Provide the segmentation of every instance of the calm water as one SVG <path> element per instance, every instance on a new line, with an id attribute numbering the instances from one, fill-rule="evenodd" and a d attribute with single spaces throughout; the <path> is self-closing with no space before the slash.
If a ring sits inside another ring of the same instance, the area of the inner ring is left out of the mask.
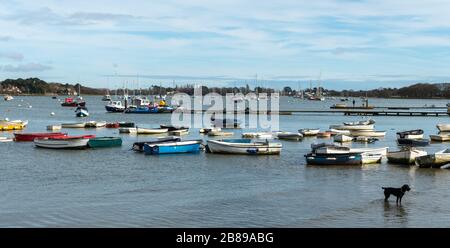
<path id="1" fill-rule="evenodd" d="M 104 129 L 86 130 L 65 129 L 70 134 L 94 133 L 100 136 L 120 135 L 124 140 L 122 148 L 72 151 L 38 149 L 31 143 L 0 143 L 0 227 L 7 227 L 450 227 L 450 170 L 420 169 L 389 164 L 348 167 L 314 167 L 306 165 L 303 155 L 309 151 L 310 143 L 328 140 L 306 139 L 301 142 L 284 142 L 281 156 L 235 156 L 200 153 L 196 154 L 156 156 L 147 156 L 130 151 L 131 144 L 137 140 L 146 140 L 152 137 L 123 135 L 115 129 Z M 0 101 L 0 118 L 21 119 L 30 120 L 26 132 L 45 131 L 45 125 L 79 121 L 74 115 L 74 109 L 60 107 L 59 102 L 49 97 L 17 97 L 11 102 Z M 436 124 L 440 122 L 450 122 L 449 117 L 375 117 L 377 130 L 387 130 L 387 136 L 369 147 L 390 147 L 396 150 L 395 131 L 422 127 L 427 135 L 437 133 Z M 119 121 L 132 121 L 143 126 L 155 126 L 171 121 L 168 114 L 150 115 L 116 114 L 105 113 L 101 97 L 86 97 L 92 120 Z M 319 127 L 326 130 L 329 125 L 360 119 L 339 114 L 300 115 L 280 116 L 281 130 L 294 131 L 303 127 Z M 403 207 L 396 207 L 394 197 L 389 204 L 384 204 L 381 186 L 392 186 L 399 187 L 407 182 L 412 189 L 403 199 Z M 415 106 L 432 105 L 443 106 L 448 102 L 439 100 L 396 100 L 372 99 L 369 104 L 388 106 Z M 282 98 L 280 109 L 327 108 L 338 101 L 313 102 Z M 435 143 L 425 149 L 430 152 L 445 148 L 449 144 Z M 187 138 L 208 138 L 199 135 L 197 130 L 191 130 Z M 0 136 L 8 136 L 12 133 L 4 132 Z M 55 112 L 56 116 L 50 117 L 50 112 Z"/>

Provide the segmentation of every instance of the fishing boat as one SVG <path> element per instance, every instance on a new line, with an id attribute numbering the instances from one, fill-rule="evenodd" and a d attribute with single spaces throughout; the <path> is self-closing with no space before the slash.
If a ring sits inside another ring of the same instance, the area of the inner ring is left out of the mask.
<path id="1" fill-rule="evenodd" d="M 14 140 L 12 138 L 4 137 L 0 137 L 0 143 L 12 142 Z"/>
<path id="2" fill-rule="evenodd" d="M 362 154 L 360 153 L 354 153 L 332 154 L 324 154 L 310 153 L 305 155 L 304 155 L 308 164 L 311 165 L 361 165 L 362 163 Z"/>
<path id="3" fill-rule="evenodd" d="M 196 153 L 200 151 L 200 146 L 202 142 L 201 140 L 190 140 L 190 141 L 168 142 L 167 143 L 151 144 L 145 143 L 144 146 L 144 153 L 147 155 L 168 154 L 181 153 Z"/>
<path id="4" fill-rule="evenodd" d="M 390 163 L 409 164 L 414 164 L 416 158 L 422 156 L 426 156 L 428 152 L 414 148 L 408 147 L 402 149 L 398 151 L 388 151 L 387 156 L 387 158 Z"/>
<path id="5" fill-rule="evenodd" d="M 9 101 L 15 99 L 10 95 L 5 95 L 4 98 L 5 101 Z"/>
<path id="6" fill-rule="evenodd" d="M 137 127 L 136 129 L 136 133 L 139 134 L 156 134 L 167 133 L 168 131 L 168 129 L 166 128 L 152 128 L 154 129 L 148 128 L 141 128 Z"/>
<path id="7" fill-rule="evenodd" d="M 423 137 L 423 133 L 424 133 L 422 129 L 415 129 L 417 130 L 413 130 L 398 132 L 396 133 L 398 138 L 416 139 L 422 139 Z"/>
<path id="8" fill-rule="evenodd" d="M 62 123 L 61 126 L 63 128 L 85 128 L 86 122 L 79 122 L 75 123 Z"/>
<path id="9" fill-rule="evenodd" d="M 263 155 L 267 155 L 280 154 L 282 147 L 282 143 L 272 143 L 267 141 L 263 142 L 254 142 L 250 139 L 225 139 L 221 140 L 208 140 L 207 142 L 208 150 L 212 153 L 237 154 Z"/>
<path id="10" fill-rule="evenodd" d="M 301 133 L 287 132 L 280 132 L 276 134 L 278 139 L 289 140 L 294 140 L 296 141 L 301 140 L 303 139 L 303 135 Z"/>
<path id="11" fill-rule="evenodd" d="M 273 134 L 269 132 L 244 132 L 246 133 L 242 133 L 242 138 L 249 138 L 266 139 L 271 139 L 273 138 Z"/>
<path id="12" fill-rule="evenodd" d="M 448 134 L 441 134 L 433 135 L 429 135 L 431 140 L 434 141 L 442 142 L 446 141 L 450 141 L 450 134 L 446 133 Z"/>
<path id="13" fill-rule="evenodd" d="M 55 132 L 49 132 L 47 133 L 14 133 L 15 138 L 15 141 L 22 142 L 30 142 L 37 138 L 45 138 L 62 137 L 66 137 L 67 135 L 67 133 Z"/>
<path id="14" fill-rule="evenodd" d="M 353 136 L 357 137 L 358 136 L 375 137 L 384 137 L 386 135 L 386 131 L 382 131 L 368 130 L 351 130 L 350 134 Z"/>
<path id="15" fill-rule="evenodd" d="M 435 153 L 423 156 L 417 157 L 415 160 L 415 164 L 421 168 L 440 168 L 445 165 L 450 163 L 450 149 L 446 149 Z"/>
<path id="16" fill-rule="evenodd" d="M 426 139 L 414 139 L 398 138 L 397 141 L 398 145 L 405 146 L 410 146 L 414 147 L 419 146 L 427 146 L 430 144 L 430 140 Z"/>
<path id="17" fill-rule="evenodd" d="M 125 106 L 121 104 L 123 103 L 120 101 L 110 101 L 105 107 L 106 111 L 109 112 L 124 112 L 125 110 Z"/>
<path id="18" fill-rule="evenodd" d="M 150 141 L 145 141 L 137 142 L 133 143 L 132 150 L 136 151 L 137 152 L 143 152 L 144 150 L 144 144 L 148 144 L 152 145 L 156 144 L 165 143 L 177 142 L 181 141 L 181 138 L 177 137 L 169 136 L 165 137 L 160 137 Z"/>
<path id="19" fill-rule="evenodd" d="M 115 123 L 106 123 L 105 127 L 108 128 L 119 128 L 120 126 L 121 125 L 117 122 L 113 122 Z"/>
<path id="20" fill-rule="evenodd" d="M 437 127 L 440 132 L 450 132 L 450 124 L 437 124 Z"/>
<path id="21" fill-rule="evenodd" d="M 112 147 L 121 146 L 122 144 L 122 138 L 118 137 L 98 137 L 90 139 L 89 138 L 88 145 L 89 147 L 94 148 Z"/>
<path id="22" fill-rule="evenodd" d="M 60 125 L 49 125 L 45 128 L 50 131 L 54 131 L 61 130 L 62 126 Z"/>
<path id="23" fill-rule="evenodd" d="M 77 117 L 85 117 L 89 116 L 89 113 L 87 108 L 85 107 L 80 107 L 80 106 L 75 110 L 76 116 Z"/>
<path id="24" fill-rule="evenodd" d="M 76 100 L 75 101 L 72 97 L 68 97 L 66 98 L 65 98 L 63 103 L 61 103 L 61 106 L 66 107 L 76 107 L 80 106 L 82 107 L 86 105 L 86 102 L 82 100 L 82 98 L 80 97 Z"/>
<path id="25" fill-rule="evenodd" d="M 214 130 L 212 130 L 208 132 L 208 136 L 233 136 L 234 134 L 233 132 L 229 132 Z"/>
<path id="26" fill-rule="evenodd" d="M 137 132 L 137 128 L 133 127 L 123 127 L 119 128 L 119 133 L 125 133 L 136 134 Z"/>
<path id="27" fill-rule="evenodd" d="M 306 128 L 302 129 L 299 129 L 298 132 L 302 134 L 304 136 L 313 136 L 317 135 L 320 131 L 320 129 L 316 128 L 310 129 L 312 128 Z"/>
<path id="28" fill-rule="evenodd" d="M 37 147 L 53 149 L 80 149 L 87 148 L 88 143 L 89 139 L 90 139 L 96 136 L 94 135 L 90 135 L 92 136 L 73 136 L 57 137 L 47 138 L 35 139 L 34 142 L 35 146 Z"/>
<path id="29" fill-rule="evenodd" d="M 333 140 L 335 141 L 333 142 L 338 142 L 342 143 L 345 142 L 349 142 L 353 141 L 354 138 L 350 136 L 343 134 L 337 134 L 339 135 L 335 135 Z"/>

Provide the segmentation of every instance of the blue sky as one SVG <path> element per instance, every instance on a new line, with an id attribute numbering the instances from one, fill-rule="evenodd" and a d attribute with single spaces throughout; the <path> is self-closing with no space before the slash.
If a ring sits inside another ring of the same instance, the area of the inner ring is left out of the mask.
<path id="1" fill-rule="evenodd" d="M 449 82 L 450 54 L 450 1 L 392 0 L 369 1 L 343 0 L 300 1 L 296 0 L 266 1 L 225 0 L 219 1 L 182 0 L 157 1 L 131 0 L 125 2 L 117 0 L 39 0 L 1 0 L 0 5 L 0 79 L 36 76 L 48 81 L 73 83 L 77 82 L 94 87 L 120 87 L 127 81 L 129 87 L 145 87 L 161 83 L 165 85 L 193 83 L 215 86 L 249 84 L 254 86 L 256 75 L 260 86 L 306 88 L 311 80 L 315 86 L 319 78 L 323 87 L 334 89 L 368 89 L 380 87 L 398 87 L 417 82 Z"/>

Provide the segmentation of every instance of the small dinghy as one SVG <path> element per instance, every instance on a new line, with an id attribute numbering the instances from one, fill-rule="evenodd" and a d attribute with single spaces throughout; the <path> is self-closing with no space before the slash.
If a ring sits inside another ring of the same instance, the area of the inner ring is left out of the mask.
<path id="1" fill-rule="evenodd" d="M 54 138 L 67 137 L 67 133 L 55 132 L 51 133 L 14 133 L 15 139 L 15 141 L 22 142 L 30 142 L 37 138 Z"/>
<path id="2" fill-rule="evenodd" d="M 123 127 L 119 128 L 119 133 L 126 133 L 135 134 L 137 133 L 137 129 L 134 127 Z"/>
<path id="3" fill-rule="evenodd" d="M 332 154 L 322 154 L 310 153 L 305 155 L 304 155 L 308 164 L 311 165 L 361 165 L 362 163 L 362 157 L 361 153 L 354 153 Z"/>
<path id="4" fill-rule="evenodd" d="M 200 132 L 198 133 L 207 134 L 212 131 L 220 131 L 223 129 L 219 128 L 202 128 L 198 131 Z"/>
<path id="5" fill-rule="evenodd" d="M 304 136 L 313 136 L 317 135 L 320 131 L 321 130 L 317 128 L 309 129 L 311 128 L 306 128 L 304 129 L 300 129 L 298 130 L 300 134 L 301 133 Z"/>
<path id="6" fill-rule="evenodd" d="M 340 134 L 350 135 L 350 130 L 343 130 L 335 129 L 331 129 L 329 130 L 333 133 Z"/>
<path id="7" fill-rule="evenodd" d="M 61 124 L 61 127 L 64 128 L 85 128 L 86 123 L 84 122 L 81 122 L 77 123 L 65 123 Z"/>
<path id="8" fill-rule="evenodd" d="M 55 138 L 57 137 L 49 138 L 36 139 L 35 138 L 34 143 L 36 147 L 54 149 L 80 149 L 87 148 L 88 143 L 89 139 L 93 138 L 96 136 L 94 135 L 87 135 L 85 136 L 69 136 L 61 137 Z"/>
<path id="9" fill-rule="evenodd" d="M 122 138 L 118 137 L 97 137 L 95 138 L 89 139 L 88 144 L 89 147 L 94 148 L 99 148 L 112 147 L 121 146 L 122 144 Z"/>
<path id="10" fill-rule="evenodd" d="M 293 140 L 298 141 L 303 139 L 303 135 L 301 133 L 285 132 L 281 132 L 277 133 L 277 139 L 288 140 Z"/>
<path id="11" fill-rule="evenodd" d="M 387 156 L 387 158 L 390 163 L 407 164 L 407 165 L 414 164 L 416 158 L 422 156 L 426 156 L 427 152 L 425 151 L 410 147 L 406 147 L 398 151 L 388 151 Z"/>
<path id="12" fill-rule="evenodd" d="M 448 141 L 450 141 L 450 134 L 446 133 L 448 134 L 440 134 L 434 135 L 430 135 L 430 139 L 433 141 L 443 142 Z"/>
<path id="13" fill-rule="evenodd" d="M 160 137 L 150 141 L 145 141 L 137 142 L 133 143 L 132 150 L 136 151 L 137 152 L 143 152 L 144 150 L 144 144 L 148 144 L 152 145 L 156 144 L 167 143 L 178 142 L 182 140 L 178 137 L 169 136 L 167 137 Z"/>
<path id="14" fill-rule="evenodd" d="M 333 142 L 341 142 L 339 143 L 349 142 L 353 141 L 354 138 L 350 136 L 342 134 L 337 134 L 339 135 L 335 135 L 333 140 L 335 141 Z"/>
<path id="15" fill-rule="evenodd" d="M 374 129 L 374 125 L 373 124 L 365 125 L 348 125 L 342 124 L 344 125 L 330 125 L 329 127 L 330 129 L 345 130 L 372 130 Z"/>
<path id="16" fill-rule="evenodd" d="M 207 143 L 208 151 L 212 153 L 235 154 L 258 155 L 269 155 L 280 154 L 282 147 L 282 143 L 272 143 L 268 141 L 262 142 L 254 142 L 250 139 L 226 139 L 222 140 L 208 140 Z"/>
<path id="17" fill-rule="evenodd" d="M 407 131 L 399 132 L 396 133 L 398 138 L 416 139 L 422 139 L 424 131 L 421 129 L 417 129 L 415 130 L 411 130 Z"/>
<path id="18" fill-rule="evenodd" d="M 386 131 L 382 131 L 368 130 L 352 130 L 351 133 L 351 135 L 356 137 L 358 136 L 375 137 L 384 137 L 386 135 Z"/>
<path id="19" fill-rule="evenodd" d="M 6 137 L 0 137 L 0 143 L 12 142 L 13 140 L 13 139 Z"/>
<path id="20" fill-rule="evenodd" d="M 169 135 L 180 136 L 189 134 L 189 129 L 177 129 L 179 130 L 175 130 L 169 131 Z"/>
<path id="21" fill-rule="evenodd" d="M 119 122 L 119 127 L 135 127 L 135 123 L 131 122 Z"/>
<path id="22" fill-rule="evenodd" d="M 233 136 L 234 134 L 233 132 L 229 132 L 221 131 L 212 130 L 208 132 L 208 136 Z"/>
<path id="23" fill-rule="evenodd" d="M 139 134 L 158 134 L 167 133 L 168 131 L 168 129 L 166 128 L 141 128 L 137 127 L 136 129 L 136 133 Z"/>
<path id="24" fill-rule="evenodd" d="M 414 147 L 419 146 L 427 146 L 430 144 L 430 140 L 426 139 L 416 139 L 398 138 L 397 141 L 398 145 L 403 146 L 410 146 Z"/>
<path id="25" fill-rule="evenodd" d="M 336 134 L 330 131 L 323 131 L 325 132 L 321 132 L 317 133 L 317 138 L 329 138 L 333 135 L 334 135 Z"/>
<path id="26" fill-rule="evenodd" d="M 86 128 L 97 128 L 104 127 L 106 126 L 106 122 L 104 121 L 98 121 L 100 122 L 92 121 L 88 121 L 90 122 L 86 122 L 85 127 Z"/>
<path id="27" fill-rule="evenodd" d="M 202 142 L 201 140 L 191 140 L 191 141 L 169 142 L 165 143 L 153 144 L 144 143 L 144 153 L 147 155 L 170 154 L 179 153 L 198 153 L 200 150 L 200 146 Z"/>
<path id="28" fill-rule="evenodd" d="M 417 157 L 415 161 L 415 164 L 421 168 L 441 168 L 441 167 L 450 163 L 450 149 L 446 149 L 441 151 L 434 153 L 436 154 L 431 154 L 424 156 Z"/>
<path id="29" fill-rule="evenodd" d="M 169 132 L 173 131 L 184 130 L 189 129 L 189 127 L 180 126 L 168 125 L 161 124 L 160 127 L 160 128 L 165 129 L 163 128 L 167 128 Z"/>
<path id="30" fill-rule="evenodd" d="M 359 137 L 355 137 L 353 140 L 353 141 L 367 143 L 374 143 L 375 141 L 379 141 L 378 140 L 377 138 L 362 136 L 357 136 Z"/>
<path id="31" fill-rule="evenodd" d="M 440 132 L 450 132 L 450 124 L 437 124 L 437 126 L 436 126 Z"/>
<path id="32" fill-rule="evenodd" d="M 381 163 L 381 162 L 383 155 L 379 153 L 363 152 L 365 153 L 361 153 L 362 157 L 362 164 L 366 164 Z"/>
<path id="33" fill-rule="evenodd" d="M 62 126 L 60 125 L 49 125 L 45 128 L 50 131 L 54 131 L 61 130 Z"/>
<path id="34" fill-rule="evenodd" d="M 272 139 L 273 137 L 272 133 L 262 132 L 248 132 L 246 133 L 242 133 L 242 138 L 248 138 L 265 139 Z"/>

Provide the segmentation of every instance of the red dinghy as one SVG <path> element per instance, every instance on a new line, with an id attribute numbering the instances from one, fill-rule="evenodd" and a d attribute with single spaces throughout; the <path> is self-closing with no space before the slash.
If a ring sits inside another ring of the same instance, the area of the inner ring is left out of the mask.
<path id="1" fill-rule="evenodd" d="M 64 140 L 65 139 L 91 139 L 96 137 L 96 135 L 81 135 L 73 136 L 69 136 L 65 135 L 67 136 L 59 136 L 53 137 L 49 137 L 49 139 L 60 139 Z"/>
<path id="2" fill-rule="evenodd" d="M 67 135 L 67 133 L 55 132 L 51 132 L 53 133 L 47 132 L 49 133 L 14 133 L 15 137 L 15 141 L 32 141 L 36 138 L 53 138 L 66 137 Z"/>

